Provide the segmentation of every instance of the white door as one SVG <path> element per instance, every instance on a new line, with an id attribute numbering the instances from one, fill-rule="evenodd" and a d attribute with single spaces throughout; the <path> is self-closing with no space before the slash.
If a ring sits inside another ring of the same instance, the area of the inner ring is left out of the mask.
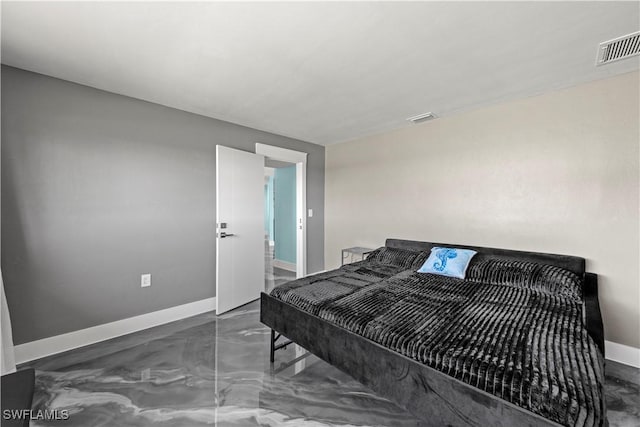
<path id="1" fill-rule="evenodd" d="M 221 314 L 258 298 L 264 286 L 264 156 L 217 145 L 216 150 L 216 289 L 216 313 Z"/>

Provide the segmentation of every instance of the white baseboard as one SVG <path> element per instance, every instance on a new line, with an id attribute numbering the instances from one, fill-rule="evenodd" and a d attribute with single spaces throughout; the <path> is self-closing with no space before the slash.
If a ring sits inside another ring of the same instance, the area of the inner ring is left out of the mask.
<path id="1" fill-rule="evenodd" d="M 19 364 L 99 342 L 192 316 L 215 310 L 216 304 L 216 297 L 206 299 L 173 307 L 92 327 L 59 335 L 14 346 L 16 363 Z"/>
<path id="2" fill-rule="evenodd" d="M 309 273 L 304 277 L 312 276 L 323 273 L 327 272 L 328 270 L 324 269 L 326 270 L 321 270 L 316 272 L 310 273 Z"/>
<path id="3" fill-rule="evenodd" d="M 637 348 L 621 344 L 609 341 L 605 341 L 605 347 L 606 359 L 610 360 L 635 367 L 640 369 L 640 348 Z"/>
<path id="4" fill-rule="evenodd" d="M 296 272 L 296 264 L 277 259 L 273 259 L 273 266 L 279 268 L 289 271 Z"/>

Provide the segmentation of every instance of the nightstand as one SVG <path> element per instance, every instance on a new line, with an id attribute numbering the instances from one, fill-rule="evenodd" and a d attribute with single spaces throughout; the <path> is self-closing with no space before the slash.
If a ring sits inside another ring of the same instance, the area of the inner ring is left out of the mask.
<path id="1" fill-rule="evenodd" d="M 368 254 L 372 252 L 374 249 L 362 247 L 352 247 L 348 248 L 342 249 L 342 260 L 341 265 L 345 265 L 345 259 L 350 256 L 350 263 L 354 262 L 353 256 L 356 255 L 360 257 L 360 260 L 364 260 Z"/>

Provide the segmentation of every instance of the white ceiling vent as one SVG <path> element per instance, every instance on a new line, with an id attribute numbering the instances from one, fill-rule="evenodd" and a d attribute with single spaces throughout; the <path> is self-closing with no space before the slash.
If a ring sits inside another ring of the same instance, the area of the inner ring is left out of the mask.
<path id="1" fill-rule="evenodd" d="M 426 113 L 411 117 L 407 118 L 407 121 L 410 121 L 415 124 L 421 123 L 426 121 L 435 119 L 437 117 L 434 113 L 429 112 L 427 113 Z"/>
<path id="2" fill-rule="evenodd" d="M 628 58 L 640 54 L 640 31 L 614 39 L 601 43 L 599 47 L 596 65 L 603 65 L 612 62 Z"/>

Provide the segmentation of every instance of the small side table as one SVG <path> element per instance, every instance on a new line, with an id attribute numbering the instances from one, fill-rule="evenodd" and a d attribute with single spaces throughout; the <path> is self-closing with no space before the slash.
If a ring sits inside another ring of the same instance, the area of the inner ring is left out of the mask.
<path id="1" fill-rule="evenodd" d="M 362 247 L 351 247 L 349 248 L 342 249 L 342 261 L 341 265 L 345 265 L 345 259 L 350 256 L 350 263 L 354 262 L 353 257 L 354 255 L 358 255 L 361 259 L 359 260 L 364 260 L 369 253 L 371 253 L 374 249 Z"/>

